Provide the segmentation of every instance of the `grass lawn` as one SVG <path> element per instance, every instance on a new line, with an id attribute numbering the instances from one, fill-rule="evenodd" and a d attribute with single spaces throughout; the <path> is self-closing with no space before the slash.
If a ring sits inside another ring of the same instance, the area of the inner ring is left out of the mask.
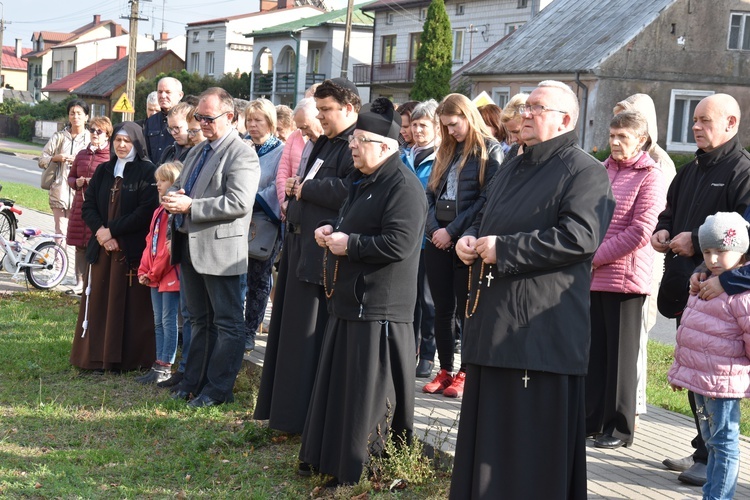
<path id="1" fill-rule="evenodd" d="M 184 402 L 170 399 L 166 390 L 135 383 L 137 373 L 96 375 L 80 372 L 69 365 L 68 358 L 79 302 L 55 291 L 0 295 L 0 409 L 0 496 L 16 498 L 193 498 L 290 499 L 306 498 L 326 479 L 319 476 L 304 478 L 295 475 L 300 439 L 272 431 L 251 419 L 260 370 L 249 368 L 242 371 L 235 387 L 235 403 L 195 411 L 187 408 Z M 412 483 L 398 495 L 406 499 L 446 498 L 449 485 L 448 474 L 437 472 L 421 485 Z M 387 476 L 380 484 L 386 486 L 384 492 L 375 491 L 381 486 L 367 482 L 350 488 L 339 488 L 335 497 L 348 498 L 369 491 L 372 498 L 393 497 L 387 490 L 390 480 Z"/>
<path id="2" fill-rule="evenodd" d="M 34 155 L 40 155 L 39 149 L 40 145 L 35 143 L 31 142 L 24 141 L 20 139 L 12 137 L 4 137 L 2 140 L 5 142 L 15 144 L 12 146 L 6 146 L 1 149 L 2 151 L 16 153 Z M 34 146 L 33 148 L 26 146 Z"/>
<path id="3" fill-rule="evenodd" d="M 8 198 L 14 200 L 20 207 L 33 209 L 45 213 L 52 213 L 49 204 L 49 192 L 38 187 L 29 186 L 25 184 L 1 181 L 0 185 L 2 185 L 2 191 L 0 191 L 0 198 Z M 19 218 L 19 226 L 23 227 L 23 214 Z"/>

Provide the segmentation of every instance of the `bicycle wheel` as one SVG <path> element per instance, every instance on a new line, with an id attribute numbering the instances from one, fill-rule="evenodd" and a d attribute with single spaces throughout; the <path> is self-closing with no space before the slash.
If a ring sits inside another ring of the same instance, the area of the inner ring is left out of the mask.
<path id="1" fill-rule="evenodd" d="M 2 210 L 0 213 L 0 233 L 6 240 L 11 241 L 15 239 L 15 226 L 14 222 L 13 215 L 6 210 Z"/>
<path id="2" fill-rule="evenodd" d="M 32 251 L 33 255 L 29 262 L 35 267 L 26 267 L 26 274 L 28 281 L 36 288 L 44 290 L 53 288 L 59 284 L 64 278 L 68 269 L 68 258 L 65 250 L 53 241 L 43 241 L 37 245 Z"/>

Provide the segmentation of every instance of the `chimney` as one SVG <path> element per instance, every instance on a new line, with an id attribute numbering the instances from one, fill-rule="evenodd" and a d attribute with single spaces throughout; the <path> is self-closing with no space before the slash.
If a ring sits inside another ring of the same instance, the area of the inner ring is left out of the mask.
<path id="1" fill-rule="evenodd" d="M 20 38 L 16 38 L 15 41 L 15 50 L 16 58 L 21 58 L 22 54 L 22 39 Z"/>
<path id="2" fill-rule="evenodd" d="M 285 0 L 278 0 L 278 9 L 280 10 L 285 9 L 289 7 L 291 7 L 291 5 L 287 5 L 287 1 Z"/>
<path id="3" fill-rule="evenodd" d="M 116 49 L 116 59 L 119 60 L 124 58 L 127 54 L 126 47 L 124 46 L 117 46 Z"/>
<path id="4" fill-rule="evenodd" d="M 262 12 L 266 12 L 270 11 L 275 10 L 278 8 L 278 2 L 275 0 L 260 0 L 260 11 Z"/>
<path id="5" fill-rule="evenodd" d="M 115 37 L 123 35 L 122 34 L 122 26 L 116 23 L 112 23 L 111 25 L 110 23 L 110 29 L 111 37 Z"/>
<path id="6" fill-rule="evenodd" d="M 97 14 L 95 15 L 93 15 L 93 22 L 95 25 L 100 23 L 101 21 L 101 15 Z"/>
<path id="7" fill-rule="evenodd" d="M 160 36 L 159 40 L 164 41 L 168 40 L 168 33 L 166 32 L 160 32 Z"/>

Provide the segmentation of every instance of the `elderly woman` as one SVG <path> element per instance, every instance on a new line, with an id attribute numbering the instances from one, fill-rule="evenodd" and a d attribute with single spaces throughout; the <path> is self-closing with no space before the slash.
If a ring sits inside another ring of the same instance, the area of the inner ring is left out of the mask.
<path id="1" fill-rule="evenodd" d="M 38 161 L 39 168 L 46 170 L 42 180 L 44 188 L 49 190 L 49 203 L 53 213 L 56 234 L 66 234 L 69 212 L 73 196 L 73 192 L 67 182 L 70 168 L 78 152 L 84 148 L 90 141 L 90 136 L 86 126 L 90 106 L 80 99 L 73 99 L 67 104 L 68 123 L 64 129 L 53 134 L 45 146 Z M 54 169 L 52 181 L 48 186 L 44 186 L 44 178 L 48 168 Z"/>
<path id="2" fill-rule="evenodd" d="M 399 116 L 388 99 L 380 98 L 359 114 L 353 134 L 349 138 L 355 170 L 350 176 L 349 194 L 335 219 L 325 223 L 315 231 L 315 241 L 325 249 L 323 280 L 330 312 L 324 336 L 312 395 L 302 437 L 300 471 L 310 470 L 310 466 L 333 477 L 328 486 L 358 482 L 370 456 L 381 453 L 387 436 L 404 437 L 410 443 L 413 427 L 414 391 L 413 376 L 414 348 L 412 326 L 417 284 L 417 270 L 422 232 L 413 230 L 424 226 L 426 206 L 423 186 L 400 160 L 398 152 Z"/>
<path id="3" fill-rule="evenodd" d="M 597 436 L 594 445 L 601 448 L 615 448 L 632 445 L 636 411 L 636 366 L 640 342 L 641 314 L 645 299 L 651 292 L 651 271 L 654 255 L 650 240 L 660 212 L 664 209 L 666 201 L 666 188 L 661 169 L 647 151 L 650 144 L 646 119 L 641 113 L 629 111 L 616 115 L 610 123 L 610 157 L 604 162 L 616 201 L 615 211 L 604 240 L 594 256 L 591 289 L 591 344 L 585 390 L 586 398 L 586 434 Z"/>
<path id="4" fill-rule="evenodd" d="M 125 371 L 151 367 L 155 359 L 155 343 L 153 315 L 143 313 L 151 310 L 150 290 L 138 283 L 137 270 L 144 249 L 152 215 L 159 203 L 157 190 L 154 184 L 155 167 L 148 159 L 142 128 L 133 122 L 124 122 L 115 128 L 112 141 L 115 157 L 98 168 L 89 182 L 82 207 L 82 217 L 93 234 L 87 246 L 86 256 L 89 266 L 84 282 L 85 298 L 81 302 L 70 359 L 71 364 L 83 369 Z"/>
<path id="5" fill-rule="evenodd" d="M 75 269 L 76 285 L 68 292 L 79 295 L 83 292 L 83 278 L 86 268 L 86 247 L 91 236 L 91 232 L 82 218 L 81 211 L 85 192 L 94 173 L 99 165 L 110 160 L 109 139 L 112 133 L 112 125 L 110 119 L 106 117 L 96 117 L 89 123 L 90 142 L 87 147 L 78 152 L 72 164 L 67 180 L 68 186 L 74 190 L 74 197 L 69 216 L 69 222 L 66 241 L 68 245 L 75 245 Z"/>
<path id="6" fill-rule="evenodd" d="M 432 99 L 417 104 L 410 113 L 410 136 L 414 145 L 402 154 L 402 161 L 415 173 L 422 184 L 426 188 L 435 158 L 438 140 L 437 133 L 437 120 L 436 111 L 438 103 Z M 422 240 L 422 248 L 420 255 L 418 275 L 417 296 L 414 319 L 414 328 L 415 342 L 419 359 L 416 370 L 416 378 L 430 378 L 434 364 L 435 346 L 434 330 L 435 308 L 425 272 L 424 257 L 425 240 Z"/>
<path id="7" fill-rule="evenodd" d="M 503 144 L 503 148 L 506 154 L 505 161 L 506 162 L 522 153 L 522 145 L 520 142 L 520 135 L 523 119 L 518 110 L 520 105 L 525 105 L 528 95 L 525 93 L 520 93 L 513 96 L 502 110 L 500 120 L 505 132 L 505 138 Z"/>
<path id="8" fill-rule="evenodd" d="M 259 159 L 261 174 L 252 215 L 250 237 L 255 236 L 257 230 L 263 229 L 276 231 L 276 243 L 266 257 L 260 258 L 256 255 L 249 255 L 246 287 L 245 317 L 246 350 L 253 350 L 256 332 L 263 319 L 271 287 L 271 274 L 274 262 L 279 251 L 280 221 L 281 213 L 276 192 L 276 178 L 278 166 L 285 146 L 281 140 L 275 136 L 277 121 L 276 107 L 267 99 L 258 99 L 250 102 L 245 111 L 245 126 Z M 272 224 L 263 226 L 257 221 L 261 219 L 270 220 Z"/>
<path id="9" fill-rule="evenodd" d="M 448 397 L 462 397 L 466 371 L 462 365 L 458 373 L 454 373 L 454 343 L 457 313 L 463 319 L 465 310 L 468 269 L 456 256 L 454 244 L 472 224 L 484 203 L 485 188 L 503 160 L 503 153 L 500 145 L 491 135 L 474 103 L 461 94 L 448 94 L 435 111 L 440 121 L 441 141 L 427 186 L 428 212 L 426 227 L 428 241 L 425 247 L 425 262 L 426 272 L 435 306 L 435 337 L 440 366 L 440 370 L 433 380 L 422 388 L 425 393 L 440 393 Z"/>

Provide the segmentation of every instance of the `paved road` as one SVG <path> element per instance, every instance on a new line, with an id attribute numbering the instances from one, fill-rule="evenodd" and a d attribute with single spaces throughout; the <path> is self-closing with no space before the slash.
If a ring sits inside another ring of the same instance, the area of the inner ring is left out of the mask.
<path id="1" fill-rule="evenodd" d="M 38 166 L 37 161 L 31 156 L 26 155 L 22 156 L 17 156 L 6 154 L 0 154 L 0 182 L 3 181 L 26 184 L 32 186 L 38 187 L 42 171 Z"/>

